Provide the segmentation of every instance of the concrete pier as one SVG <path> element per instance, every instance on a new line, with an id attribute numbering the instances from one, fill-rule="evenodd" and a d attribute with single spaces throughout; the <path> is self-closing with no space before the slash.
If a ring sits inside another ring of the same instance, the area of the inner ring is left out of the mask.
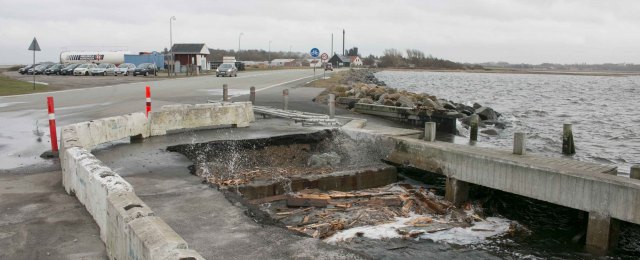
<path id="1" fill-rule="evenodd" d="M 470 127 L 470 141 L 477 141 L 478 131 L 479 120 L 479 116 L 477 114 L 473 114 L 472 116 L 471 114 Z"/>
<path id="2" fill-rule="evenodd" d="M 588 251 L 599 255 L 604 254 L 609 250 L 615 247 L 618 241 L 620 230 L 620 225 L 619 221 L 601 213 L 594 212 L 590 212 L 589 217 L 587 231 L 586 244 Z"/>
<path id="3" fill-rule="evenodd" d="M 566 124 L 563 124 L 563 138 L 562 153 L 566 155 L 571 155 L 575 154 L 575 148 L 573 136 L 572 131 L 572 124 L 568 123 L 564 123 Z"/>
<path id="4" fill-rule="evenodd" d="M 467 201 L 469 197 L 469 183 L 452 178 L 447 177 L 446 182 L 446 187 L 445 199 L 451 202 L 455 205 L 458 206 Z"/>
<path id="5" fill-rule="evenodd" d="M 387 157 L 388 161 L 447 176 L 446 193 L 445 197 L 451 202 L 460 203 L 464 201 L 468 193 L 468 184 L 475 184 L 583 211 L 589 213 L 589 227 L 587 233 L 587 244 L 590 249 L 607 250 L 616 244 L 618 219 L 640 225 L 640 180 L 612 174 L 616 172 L 618 167 L 578 161 L 566 158 L 555 158 L 532 154 L 515 154 L 508 150 L 455 144 L 442 142 L 431 142 L 405 137 L 392 137 L 396 144 L 394 151 Z M 634 176 L 638 176 L 637 170 L 632 170 Z"/>
<path id="6" fill-rule="evenodd" d="M 424 139 L 426 141 L 432 142 L 435 141 L 436 133 L 436 123 L 434 122 L 425 122 Z"/>
<path id="7" fill-rule="evenodd" d="M 635 165 L 631 167 L 630 172 L 630 178 L 640 180 L 640 165 Z"/>
<path id="8" fill-rule="evenodd" d="M 521 132 L 518 132 L 514 133 L 514 138 L 513 153 L 519 155 L 524 155 L 526 152 L 526 137 L 525 133 Z"/>

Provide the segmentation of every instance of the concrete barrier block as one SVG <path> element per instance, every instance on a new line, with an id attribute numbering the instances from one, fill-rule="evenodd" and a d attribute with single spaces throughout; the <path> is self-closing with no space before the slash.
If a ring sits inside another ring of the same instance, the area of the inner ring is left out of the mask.
<path id="1" fill-rule="evenodd" d="M 170 252 L 166 257 L 162 258 L 164 260 L 204 260 L 205 258 L 199 254 L 199 253 L 194 250 L 190 249 L 175 249 Z"/>
<path id="2" fill-rule="evenodd" d="M 367 122 L 367 120 L 365 119 L 353 119 L 341 127 L 341 128 L 346 129 L 361 129 L 365 127 Z"/>
<path id="3" fill-rule="evenodd" d="M 79 140 L 74 126 L 73 125 L 69 125 L 61 128 L 60 135 L 60 151 L 62 151 L 67 148 L 72 147 L 80 147 L 82 146 Z"/>
<path id="4" fill-rule="evenodd" d="M 101 144 L 126 138 L 128 137 L 141 135 L 144 137 L 149 137 L 149 130 L 146 117 L 143 113 L 135 113 L 126 115 L 106 118 L 90 121 L 69 125 L 64 127 L 63 134 L 68 133 L 61 139 L 65 142 L 60 145 L 64 147 L 77 146 L 81 146 L 86 149 L 90 150 Z"/>
<path id="5" fill-rule="evenodd" d="M 107 252 L 111 259 L 128 259 L 128 244 L 131 238 L 127 236 L 129 227 L 128 223 L 135 219 L 145 217 L 154 216 L 155 214 L 134 192 L 119 192 L 109 194 L 107 198 L 107 214 L 106 239 L 105 243 L 107 250 Z"/>
<path id="6" fill-rule="evenodd" d="M 192 105 L 188 104 L 175 104 L 173 105 L 165 105 L 161 107 L 160 111 L 183 111 L 188 109 L 192 107 Z"/>
<path id="7" fill-rule="evenodd" d="M 147 217 L 139 218 L 134 219 L 128 223 L 127 235 L 130 239 L 127 250 L 129 259 L 164 259 L 170 256 L 173 250 L 180 249 L 188 249 L 187 243 L 161 219 L 158 217 L 151 216 Z"/>
<path id="8" fill-rule="evenodd" d="M 185 129 L 189 129 L 222 125 L 234 125 L 243 127 L 248 125 L 254 118 L 251 103 L 244 102 L 239 104 L 231 103 L 223 103 L 219 104 L 213 103 L 208 104 L 188 105 L 179 105 L 163 106 L 162 111 L 152 112 L 149 120 L 150 136 L 165 135 L 167 131 Z"/>

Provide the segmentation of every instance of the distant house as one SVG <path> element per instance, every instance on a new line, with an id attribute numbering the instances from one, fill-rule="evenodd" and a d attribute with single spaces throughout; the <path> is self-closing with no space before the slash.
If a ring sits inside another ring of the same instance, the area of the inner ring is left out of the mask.
<path id="1" fill-rule="evenodd" d="M 322 63 L 320 59 L 308 59 L 306 60 L 309 65 L 309 67 L 321 67 L 322 65 Z"/>
<path id="2" fill-rule="evenodd" d="M 273 66 L 282 66 L 289 67 L 298 66 L 295 60 L 296 59 L 275 59 L 271 61 L 270 65 Z"/>
<path id="3" fill-rule="evenodd" d="M 171 49 L 171 51 L 174 55 L 175 59 L 175 65 L 176 71 L 186 71 L 186 66 L 193 65 L 197 66 L 201 70 L 210 70 L 210 66 L 207 60 L 207 55 L 210 55 L 209 48 L 203 43 L 182 43 L 178 44 L 174 44 Z"/>
<path id="4" fill-rule="evenodd" d="M 349 56 L 350 60 L 350 66 L 362 66 L 363 64 L 363 63 L 360 57 L 358 56 Z"/>
<path id="5" fill-rule="evenodd" d="M 335 54 L 331 57 L 328 62 L 332 64 L 335 67 L 349 67 L 350 65 L 351 60 L 346 56 Z"/>

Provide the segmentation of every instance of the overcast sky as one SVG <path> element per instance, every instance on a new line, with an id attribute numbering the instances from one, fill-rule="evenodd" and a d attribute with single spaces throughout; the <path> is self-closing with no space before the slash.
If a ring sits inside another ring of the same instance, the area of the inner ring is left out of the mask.
<path id="1" fill-rule="evenodd" d="M 358 46 L 361 55 L 380 55 L 385 49 L 394 48 L 404 51 L 408 48 L 415 48 L 434 56 L 460 62 L 506 61 L 512 63 L 540 63 L 544 62 L 565 63 L 640 63 L 640 1 L 634 0 L 599 1 L 579 0 L 544 0 L 388 1 L 367 0 L 363 1 L 293 1 L 289 0 L 259 1 L 246 0 L 206 1 L 193 0 L 185 1 L 99 1 L 50 1 L 0 0 L 0 64 L 30 63 L 32 55 L 27 49 L 34 36 L 38 39 L 43 52 L 37 53 L 37 61 L 56 61 L 62 50 L 101 49 L 108 50 L 123 48 L 133 52 L 159 50 L 169 46 L 169 17 L 174 16 L 178 19 L 173 22 L 173 43 L 206 43 L 210 48 L 237 49 L 239 33 L 244 33 L 241 39 L 241 49 L 267 49 L 270 41 L 272 51 L 292 51 L 306 52 L 314 46 L 330 53 L 332 32 L 334 35 L 334 50 L 339 53 L 342 48 L 342 29 L 346 29 L 346 48 Z"/>

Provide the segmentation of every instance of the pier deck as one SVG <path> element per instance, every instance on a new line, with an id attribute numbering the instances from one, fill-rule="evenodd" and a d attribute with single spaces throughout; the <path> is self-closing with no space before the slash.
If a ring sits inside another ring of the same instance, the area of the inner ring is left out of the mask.
<path id="1" fill-rule="evenodd" d="M 617 171 L 616 167 L 585 162 L 564 158 L 553 158 L 535 154 L 515 155 L 510 151 L 493 148 L 479 147 L 440 142 L 430 142 L 404 137 L 392 137 L 396 144 L 395 150 L 388 156 L 387 160 L 394 163 L 407 165 L 427 171 L 447 175 L 447 192 L 446 197 L 456 204 L 466 200 L 468 195 L 468 184 L 475 184 L 516 194 L 572 208 L 589 212 L 589 229 L 587 233 L 587 245 L 602 249 L 606 249 L 615 244 L 616 220 L 622 220 L 640 225 L 640 180 L 616 175 Z"/>

